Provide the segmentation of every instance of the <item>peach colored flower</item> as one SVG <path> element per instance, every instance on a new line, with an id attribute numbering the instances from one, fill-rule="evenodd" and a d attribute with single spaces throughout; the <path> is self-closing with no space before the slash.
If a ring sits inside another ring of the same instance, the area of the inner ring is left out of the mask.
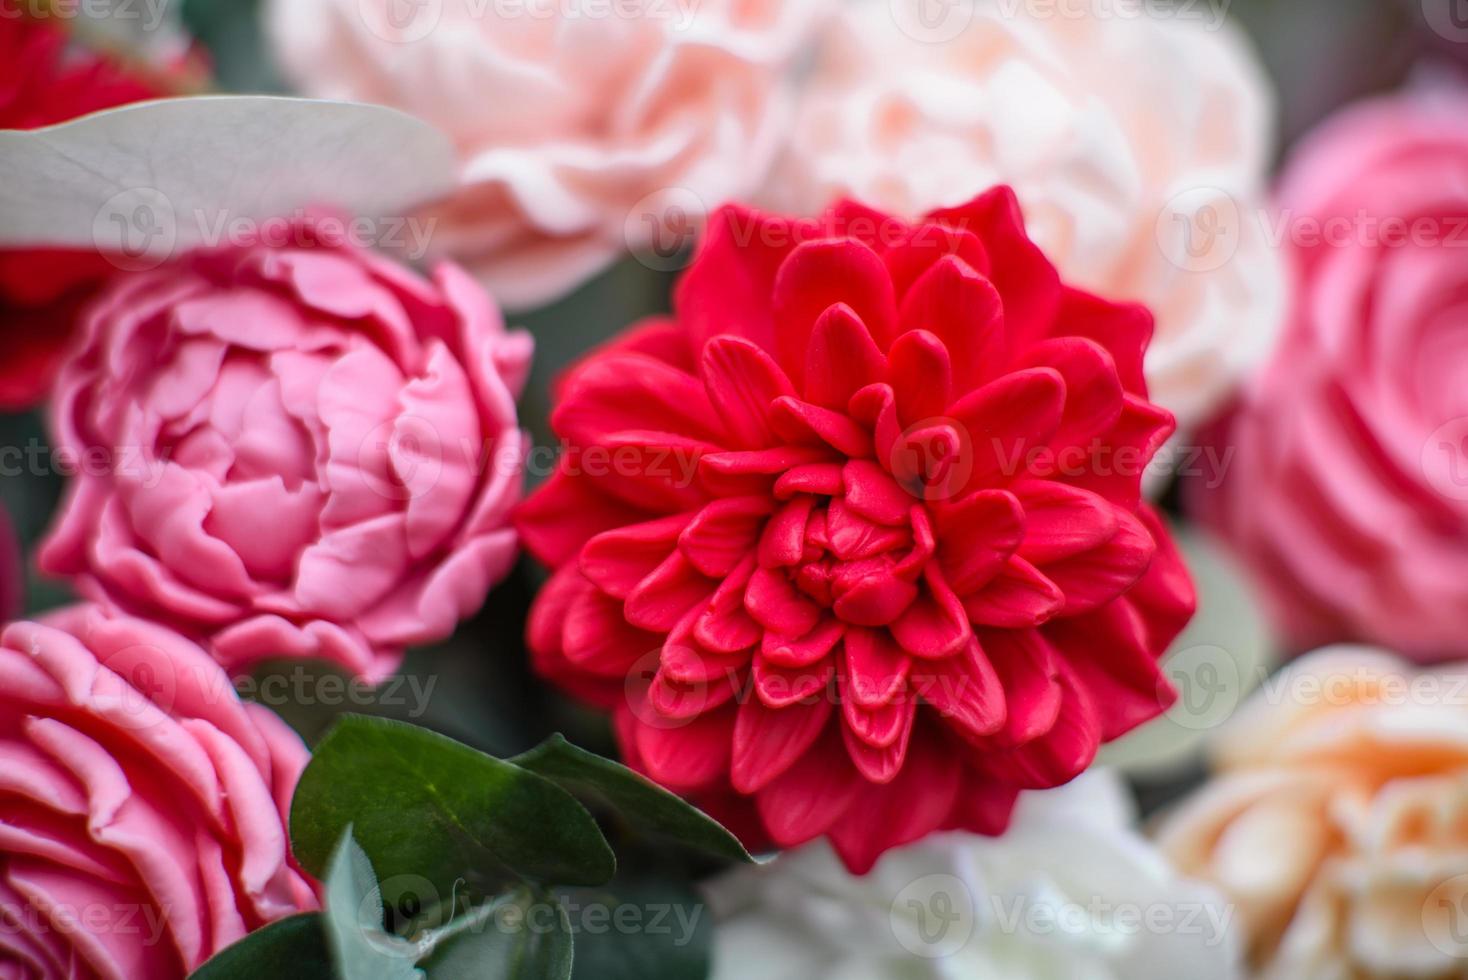
<path id="1" fill-rule="evenodd" d="M 829 0 L 429 0 L 395 21 L 392 0 L 274 0 L 269 16 L 276 49 L 289 74 L 309 95 L 389 104 L 418 115 L 452 135 L 461 155 L 462 190 L 435 211 L 434 245 L 468 266 L 512 309 L 537 306 L 560 296 L 605 267 L 628 247 L 689 245 L 706 209 L 752 192 L 766 171 L 788 122 L 787 71 Z"/>
<path id="2" fill-rule="evenodd" d="M 15 622 L 0 638 L 0 977 L 59 980 L 181 980 L 216 952 L 270 921 L 318 906 L 312 885 L 290 860 L 286 822 L 294 789 L 309 756 L 300 739 L 268 709 L 240 702 L 226 674 L 200 647 L 157 625 L 87 607 L 75 607 L 52 616 L 46 623 Z"/>
<path id="3" fill-rule="evenodd" d="M 1468 941 L 1468 674 L 1463 667 L 1420 675 L 1395 658 L 1364 648 L 1337 647 L 1310 654 L 1267 683 L 1217 735 L 1214 779 L 1163 821 L 1159 843 L 1182 873 L 1214 882 L 1236 904 L 1257 974 L 1268 980 L 1321 980 L 1461 976 Z"/>
<path id="4" fill-rule="evenodd" d="M 801 99 L 791 141 L 768 184 L 768 201 L 781 210 L 815 214 L 834 197 L 847 196 L 908 216 L 961 202 L 994 183 L 1014 186 L 1035 239 L 1069 281 L 1110 298 L 1141 301 L 1156 314 L 1158 328 L 1145 365 L 1154 400 L 1174 412 L 1184 433 L 1207 414 L 1267 349 L 1284 307 L 1284 273 L 1256 210 L 1271 149 L 1272 106 L 1262 74 L 1239 34 L 1196 13 L 1152 18 L 1126 0 L 983 0 L 931 9 L 921 0 L 860 0 L 848 6 L 829 32 L 818 69 Z"/>

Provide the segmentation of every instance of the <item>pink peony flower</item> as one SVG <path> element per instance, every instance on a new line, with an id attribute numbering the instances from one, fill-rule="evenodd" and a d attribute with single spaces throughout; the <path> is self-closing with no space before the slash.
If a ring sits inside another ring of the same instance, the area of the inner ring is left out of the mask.
<path id="1" fill-rule="evenodd" d="M 827 833 L 849 868 L 864 873 L 883 852 L 946 827 L 1001 832 L 1020 789 L 1061 785 L 1090 765 L 1098 745 L 1161 713 L 1174 696 L 1155 661 L 1193 612 L 1192 584 L 1159 519 L 1139 501 L 1142 470 L 1172 430 L 1172 416 L 1148 401 L 1141 368 L 1151 317 L 1067 287 L 1026 235 L 1013 194 L 1003 187 L 914 225 L 847 203 L 814 221 L 722 208 L 678 291 L 676 320 L 648 323 L 592 355 L 566 377 L 551 423 L 568 446 L 556 475 L 524 504 L 517 517 L 527 549 L 556 571 L 533 609 L 528 638 L 540 671 L 615 714 L 624 755 L 658 781 L 722 809 L 749 837 L 791 847 Z"/>
<path id="2" fill-rule="evenodd" d="M 83 592 L 199 637 L 231 672 L 267 656 L 323 656 L 373 680 L 393 669 L 404 647 L 444 639 L 508 571 L 517 552 L 507 513 L 520 494 L 523 446 L 513 402 L 527 374 L 532 346 L 526 334 L 506 332 L 492 301 L 457 268 L 444 265 L 431 282 L 363 251 L 317 243 L 314 247 L 230 247 L 128 278 L 102 296 L 85 317 L 82 347 L 62 371 L 54 413 L 55 443 L 81 462 L 40 556 L 44 570 L 75 577 Z"/>
<path id="3" fill-rule="evenodd" d="M 565 294 L 632 248 L 686 246 L 706 207 L 748 195 L 759 186 L 788 123 L 786 87 L 790 67 L 830 0 L 516 0 L 501 3 L 449 0 L 400 7 L 396 0 L 274 0 L 269 9 L 275 50 L 291 76 L 310 95 L 388 104 L 424 118 L 452 136 L 461 155 L 461 190 L 435 211 L 435 243 L 481 278 L 501 301 L 513 308 L 535 307 Z"/>
<path id="4" fill-rule="evenodd" d="M 1228 24 L 1212 23 L 1208 5 L 1153 16 L 1138 0 L 979 0 L 941 4 L 923 0 L 849 0 L 825 37 L 817 68 L 802 93 L 788 146 L 767 183 L 766 202 L 780 210 L 815 215 L 837 196 L 851 197 L 908 217 L 964 201 L 996 183 L 1014 186 L 1033 237 L 1068 281 L 1100 295 L 1144 303 L 1157 319 L 1145 366 L 1152 399 L 1175 414 L 1185 434 L 1202 421 L 1267 354 L 1285 312 L 1284 265 L 1254 217 L 1272 154 L 1273 105 L 1263 71 L 1243 35 Z"/>
<path id="5" fill-rule="evenodd" d="M 1252 567 L 1285 631 L 1298 649 L 1336 640 L 1367 640 L 1425 659 L 1468 656 L 1468 412 L 1468 109 L 1468 93 L 1407 94 L 1350 108 L 1308 139 L 1290 161 L 1279 194 L 1279 211 L 1299 280 L 1290 327 L 1270 366 L 1247 387 L 1236 416 L 1218 432 L 1233 460 L 1219 492 L 1196 494 L 1200 511 Z"/>
<path id="6" fill-rule="evenodd" d="M 266 708 L 240 703 L 227 677 L 203 650 L 170 630 L 91 607 L 77 607 L 55 615 L 47 624 L 16 622 L 0 635 L 0 789 L 3 806 L 0 839 L 0 975 L 45 980 L 170 980 L 184 977 L 216 952 L 267 922 L 317 906 L 312 884 L 290 864 L 286 823 L 292 793 L 309 756 L 299 738 Z"/>

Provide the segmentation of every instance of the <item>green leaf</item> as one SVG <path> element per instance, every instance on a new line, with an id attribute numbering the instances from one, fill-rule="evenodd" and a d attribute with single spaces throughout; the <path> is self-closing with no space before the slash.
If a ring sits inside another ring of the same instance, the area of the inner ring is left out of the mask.
<path id="1" fill-rule="evenodd" d="M 705 980 L 710 975 L 713 926 L 711 911 L 686 882 L 660 877 L 620 879 L 606 888 L 566 890 L 562 897 L 572 910 L 576 941 L 575 980 Z"/>
<path id="2" fill-rule="evenodd" d="M 487 905 L 442 930 L 440 936 L 430 937 L 439 947 L 425 963 L 429 980 L 571 980 L 573 963 L 573 935 L 566 908 L 552 896 L 539 897 L 524 888 L 508 900 Z"/>
<path id="3" fill-rule="evenodd" d="M 325 878 L 326 932 L 341 980 L 421 980 L 423 974 L 413 966 L 421 951 L 418 946 L 385 932 L 383 928 L 383 907 L 380 888 L 370 860 L 353 838 L 352 829 L 348 826 L 329 865 Z"/>
<path id="4" fill-rule="evenodd" d="M 570 794 L 545 778 L 424 729 L 399 722 L 352 715 L 343 717 L 319 744 L 296 789 L 290 822 L 294 853 L 307 871 L 320 876 L 338 840 L 349 825 L 381 878 L 383 899 L 394 906 L 407 888 L 423 907 L 453 906 L 464 885 L 493 895 L 508 881 L 525 880 L 561 884 L 601 884 L 615 874 L 615 857 L 592 817 Z"/>
<path id="5" fill-rule="evenodd" d="M 637 828 L 719 856 L 731 861 L 752 863 L 753 859 L 736 837 L 716 821 L 685 801 L 622 765 L 584 750 L 555 735 L 536 748 L 509 761 L 551 779 L 571 791 L 603 802 L 625 816 Z"/>
<path id="6" fill-rule="evenodd" d="M 263 976 L 274 980 L 319 980 L 334 976 L 320 913 L 304 913 L 279 920 L 251 933 L 238 942 L 222 950 L 191 975 L 191 980 L 257 980 Z"/>

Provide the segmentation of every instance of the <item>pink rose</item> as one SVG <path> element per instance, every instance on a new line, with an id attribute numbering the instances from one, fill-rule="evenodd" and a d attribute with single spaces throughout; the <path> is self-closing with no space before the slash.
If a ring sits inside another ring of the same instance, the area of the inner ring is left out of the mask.
<path id="1" fill-rule="evenodd" d="M 438 641 L 475 610 L 516 559 L 516 540 L 506 518 L 521 489 L 522 443 L 514 402 L 527 374 L 532 344 L 524 333 L 507 333 L 492 301 L 456 267 L 440 267 L 432 282 L 363 251 L 320 244 L 313 247 L 238 247 L 202 254 L 122 282 L 101 297 L 83 320 L 83 343 L 59 378 L 54 423 L 57 446 L 79 462 L 64 505 L 40 556 L 45 571 L 73 576 L 84 593 L 199 637 L 232 673 L 270 656 L 322 656 L 372 680 L 391 672 L 405 646 Z"/>
<path id="2" fill-rule="evenodd" d="M 219 950 L 269 921 L 318 906 L 311 883 L 290 864 L 286 821 L 293 790 L 309 756 L 300 740 L 269 710 L 240 702 L 223 671 L 198 646 L 161 627 L 87 606 L 54 615 L 48 624 L 17 622 L 0 634 L 0 957 L 0 977 L 129 979 L 181 979 Z"/>
<path id="3" fill-rule="evenodd" d="M 1307 140 L 1291 160 L 1279 192 L 1279 218 L 1299 277 L 1291 322 L 1275 358 L 1244 392 L 1239 413 L 1220 434 L 1232 459 L 1218 493 L 1197 495 L 1205 518 L 1223 533 L 1256 573 L 1291 641 L 1299 648 L 1342 639 L 1378 643 L 1424 660 L 1468 656 L 1468 374 L 1468 94 L 1411 93 L 1350 108 Z"/>
<path id="4" fill-rule="evenodd" d="M 656 248 L 666 257 L 689 244 L 706 211 L 728 199 L 749 196 L 758 186 L 788 125 L 786 89 L 791 67 L 830 0 L 445 0 L 408 5 L 396 0 L 275 0 L 268 9 L 276 54 L 295 82 L 309 95 L 386 104 L 413 113 L 450 134 L 459 150 L 462 188 L 435 213 L 434 244 L 462 262 L 511 308 L 536 307 L 573 289 L 631 248 Z"/>

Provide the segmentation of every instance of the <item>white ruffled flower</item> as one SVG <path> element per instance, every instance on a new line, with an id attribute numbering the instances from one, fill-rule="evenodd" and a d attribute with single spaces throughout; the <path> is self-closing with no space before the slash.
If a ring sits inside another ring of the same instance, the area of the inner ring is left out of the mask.
<path id="1" fill-rule="evenodd" d="M 766 866 L 732 872 L 709 885 L 710 901 L 719 920 L 713 980 L 776 980 L 906 978 L 1009 980 L 1174 980 L 1183 968 L 1190 980 L 1221 980 L 1239 976 L 1230 909 L 1210 888 L 1181 878 L 1131 826 L 1132 808 L 1118 779 L 1106 771 L 1092 771 L 1063 789 L 1023 794 L 1010 831 L 998 839 L 955 833 L 937 835 L 885 855 L 868 877 L 851 877 L 824 843 L 785 854 Z"/>
<path id="2" fill-rule="evenodd" d="M 835 21 L 798 111 L 790 145 L 768 186 L 767 200 L 774 208 L 813 213 L 841 194 L 908 216 L 959 203 L 998 183 L 1015 187 L 1031 233 L 1069 282 L 1107 297 L 1142 302 L 1156 314 L 1158 328 L 1145 365 L 1154 400 L 1176 413 L 1183 433 L 1206 417 L 1270 348 L 1286 302 L 1283 263 L 1261 216 L 1262 187 L 1272 152 L 1273 105 L 1261 70 L 1239 34 L 1200 4 L 1197 10 L 1148 15 L 1136 0 L 981 0 L 944 6 L 925 0 L 857 0 Z"/>

